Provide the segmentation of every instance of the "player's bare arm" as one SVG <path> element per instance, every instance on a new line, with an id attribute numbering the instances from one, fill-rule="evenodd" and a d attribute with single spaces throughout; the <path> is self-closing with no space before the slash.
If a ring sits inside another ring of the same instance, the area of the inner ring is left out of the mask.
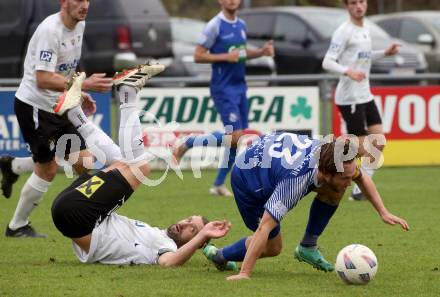
<path id="1" fill-rule="evenodd" d="M 238 62 L 240 57 L 239 52 L 239 50 L 233 50 L 228 53 L 220 54 L 212 54 L 208 52 L 210 51 L 202 46 L 198 45 L 197 45 L 195 50 L 194 57 L 195 62 L 200 63 L 208 63 L 225 62 L 236 63 Z"/>
<path id="2" fill-rule="evenodd" d="M 64 76 L 60 74 L 54 72 L 38 70 L 36 72 L 36 80 L 38 88 L 42 89 L 46 89 L 54 91 L 58 91 L 61 92 L 65 90 L 68 84 L 68 79 Z"/>
<path id="3" fill-rule="evenodd" d="M 357 71 L 350 69 L 349 69 L 343 74 L 355 81 L 360 82 L 366 78 L 366 74 L 365 73 L 361 71 Z"/>
<path id="4" fill-rule="evenodd" d="M 268 40 L 261 48 L 257 49 L 251 49 L 247 48 L 246 51 L 248 60 L 249 59 L 258 58 L 264 56 L 274 56 L 274 51 L 273 40 Z"/>
<path id="5" fill-rule="evenodd" d="M 105 73 L 97 73 L 93 74 L 89 77 L 83 82 L 83 90 L 99 92 L 103 92 L 102 93 L 111 91 L 112 85 L 112 79 L 107 77 L 105 77 Z"/>
<path id="6" fill-rule="evenodd" d="M 390 45 L 388 49 L 386 50 L 385 51 L 385 56 L 390 56 L 398 54 L 400 50 L 401 44 L 393 43 L 395 44 Z"/>
<path id="7" fill-rule="evenodd" d="M 226 221 L 214 221 L 205 225 L 197 234 L 197 235 L 188 242 L 182 246 L 175 252 L 169 252 L 164 254 L 160 256 L 158 261 L 161 266 L 168 267 L 173 267 L 182 265 L 189 260 L 198 249 L 205 243 L 210 239 L 215 238 L 219 238 L 225 236 L 228 232 L 230 228 L 231 224 Z"/>
<path id="8" fill-rule="evenodd" d="M 278 224 L 269 213 L 265 211 L 262 218 L 258 228 L 254 234 L 251 238 L 243 263 L 240 270 L 239 274 L 228 277 L 227 280 L 232 280 L 249 279 L 257 260 L 262 254 L 268 242 L 268 238 L 269 234 Z"/>
<path id="9" fill-rule="evenodd" d="M 355 181 L 359 187 L 376 210 L 381 217 L 384 222 L 391 225 L 399 224 L 405 230 L 409 231 L 409 226 L 407 222 L 402 218 L 396 216 L 391 213 L 387 210 L 379 193 L 378 192 L 376 187 L 371 179 L 367 174 L 363 174 L 360 178 Z"/>

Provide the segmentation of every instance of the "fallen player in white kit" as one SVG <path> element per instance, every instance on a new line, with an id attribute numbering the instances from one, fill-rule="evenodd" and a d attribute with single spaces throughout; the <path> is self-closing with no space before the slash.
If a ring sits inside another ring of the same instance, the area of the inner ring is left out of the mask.
<path id="1" fill-rule="evenodd" d="M 119 135 L 122 159 L 94 175 L 83 174 L 53 200 L 52 215 L 55 226 L 63 235 L 72 239 L 75 253 L 82 263 L 123 264 L 158 264 L 162 266 L 179 266 L 189 260 L 196 251 L 212 238 L 224 237 L 230 229 L 230 223 L 225 221 L 216 221 L 210 222 L 202 216 L 195 215 L 174 224 L 163 230 L 139 221 L 118 215 L 114 211 L 120 207 L 141 184 L 142 179 L 149 175 L 148 156 L 143 147 L 141 126 L 135 102 L 137 91 L 142 88 L 148 79 L 164 69 L 163 65 L 151 65 L 147 64 L 116 76 L 113 81 L 119 93 L 121 117 Z M 75 78 L 75 82 L 55 108 L 55 112 L 60 113 L 82 112 L 78 107 L 81 102 L 81 83 L 85 76 L 81 74 Z M 87 118 L 81 116 L 82 121 Z"/>

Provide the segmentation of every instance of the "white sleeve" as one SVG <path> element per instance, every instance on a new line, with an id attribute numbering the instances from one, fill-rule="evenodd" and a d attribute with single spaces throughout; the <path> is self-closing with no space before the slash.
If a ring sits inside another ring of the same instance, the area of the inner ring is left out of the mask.
<path id="1" fill-rule="evenodd" d="M 343 75 L 349 68 L 338 63 L 338 60 L 343 51 L 345 50 L 346 44 L 348 40 L 349 34 L 340 28 L 337 29 L 333 35 L 329 48 L 325 56 L 323 61 L 322 66 L 325 70 Z"/>
<path id="2" fill-rule="evenodd" d="M 309 182 L 310 175 L 293 178 L 289 178 L 282 181 L 277 185 L 274 191 L 271 196 L 265 204 L 265 208 L 277 222 L 281 222 L 281 221 L 288 211 L 295 207 L 299 201 L 303 198 L 306 192 L 307 186 Z"/>
<path id="3" fill-rule="evenodd" d="M 55 72 L 57 63 L 59 46 L 59 38 L 57 34 L 51 30 L 43 30 L 39 32 L 36 40 L 36 44 L 35 51 L 36 59 L 35 70 L 42 70 L 46 71 Z"/>
<path id="4" fill-rule="evenodd" d="M 384 57 L 385 57 L 385 50 L 376 50 L 372 52 L 372 54 L 371 58 L 373 61 L 376 60 L 380 59 Z"/>
<path id="5" fill-rule="evenodd" d="M 198 44 L 207 49 L 211 49 L 215 42 L 219 33 L 219 29 L 220 23 L 216 17 L 215 19 L 211 20 L 205 27 L 202 33 L 197 42 L 197 44 Z"/>

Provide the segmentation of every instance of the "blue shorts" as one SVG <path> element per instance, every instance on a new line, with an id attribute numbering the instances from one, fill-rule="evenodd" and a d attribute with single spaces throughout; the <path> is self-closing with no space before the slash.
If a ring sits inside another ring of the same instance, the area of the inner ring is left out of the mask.
<path id="1" fill-rule="evenodd" d="M 239 94 L 233 95 L 220 94 L 211 94 L 214 101 L 215 107 L 220 116 L 224 126 L 232 125 L 233 131 L 242 130 L 248 128 L 248 103 L 246 93 Z"/>
<path id="2" fill-rule="evenodd" d="M 256 199 L 252 199 L 252 193 L 245 189 L 245 183 L 241 176 L 240 169 L 234 166 L 231 173 L 231 185 L 234 195 L 235 200 L 241 216 L 247 228 L 255 232 L 258 227 L 265 210 L 264 205 L 259 205 Z M 270 233 L 268 238 L 272 239 L 277 236 L 280 232 L 280 225 L 278 224 Z"/>

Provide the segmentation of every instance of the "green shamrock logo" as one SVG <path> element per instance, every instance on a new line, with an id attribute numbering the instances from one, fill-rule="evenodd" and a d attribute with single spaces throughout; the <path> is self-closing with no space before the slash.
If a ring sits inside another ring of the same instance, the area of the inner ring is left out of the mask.
<path id="1" fill-rule="evenodd" d="M 297 99 L 297 104 L 293 104 L 290 106 L 291 110 L 290 111 L 290 115 L 293 117 L 301 116 L 301 115 L 306 119 L 310 119 L 312 114 L 312 107 L 309 105 L 307 105 L 307 98 L 300 95 Z"/>

